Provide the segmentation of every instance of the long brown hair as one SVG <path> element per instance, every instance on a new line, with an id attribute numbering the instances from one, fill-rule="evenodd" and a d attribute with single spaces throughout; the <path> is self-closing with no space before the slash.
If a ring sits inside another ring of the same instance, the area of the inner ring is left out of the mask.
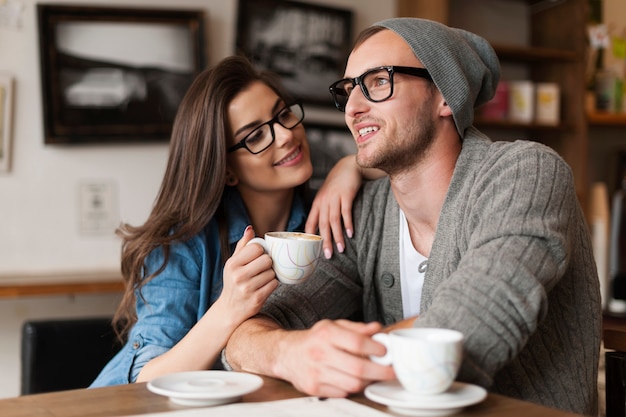
<path id="1" fill-rule="evenodd" d="M 151 212 L 146 222 L 142 226 L 121 225 L 115 233 L 122 238 L 122 251 L 121 270 L 125 283 L 125 292 L 113 318 L 113 325 L 120 340 L 124 339 L 137 319 L 135 308 L 136 294 L 146 282 L 161 272 L 168 261 L 171 243 L 188 240 L 202 230 L 214 216 L 221 218 L 225 215 L 220 208 L 225 185 L 226 169 L 226 150 L 231 137 L 228 121 L 228 106 L 234 97 L 254 81 L 262 81 L 275 91 L 279 96 L 287 99 L 275 77 L 268 73 L 256 71 L 245 57 L 233 56 L 223 60 L 213 68 L 205 70 L 197 76 L 186 93 L 177 112 L 172 131 L 167 166 L 162 183 Z M 164 264 L 148 276 L 144 267 L 145 258 L 159 246 L 164 252 Z M 223 263 L 230 255 L 224 221 L 220 221 L 220 242 Z"/>

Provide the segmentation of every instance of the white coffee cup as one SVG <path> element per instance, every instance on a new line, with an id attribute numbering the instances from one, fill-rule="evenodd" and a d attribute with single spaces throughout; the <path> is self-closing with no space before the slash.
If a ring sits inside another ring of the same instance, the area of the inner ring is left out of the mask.
<path id="1" fill-rule="evenodd" d="M 286 284 L 295 284 L 304 282 L 312 275 L 316 268 L 322 249 L 322 245 L 323 239 L 319 235 L 297 232 L 269 232 L 265 234 L 264 239 L 259 237 L 251 239 L 248 243 L 256 243 L 262 246 L 264 250 L 272 259 L 273 263 L 272 267 L 279 281 Z"/>
<path id="2" fill-rule="evenodd" d="M 391 331 L 389 334 L 383 333 L 374 334 L 373 339 L 385 345 L 387 352 L 383 357 L 370 356 L 373 361 L 384 365 L 392 365 L 398 379 L 405 390 L 415 395 L 432 395 L 445 392 L 455 380 L 462 358 L 463 335 L 460 331 L 440 328 L 411 328 Z"/>

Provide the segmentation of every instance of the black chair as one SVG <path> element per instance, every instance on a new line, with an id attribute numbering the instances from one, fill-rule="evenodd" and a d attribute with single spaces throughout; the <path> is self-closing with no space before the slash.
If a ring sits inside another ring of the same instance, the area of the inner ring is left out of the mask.
<path id="1" fill-rule="evenodd" d="M 83 388 L 88 387 L 108 361 L 118 352 L 121 347 L 117 340 L 111 325 L 111 318 L 82 318 L 39 320 L 26 321 L 22 326 L 21 365 L 21 395 Z"/>

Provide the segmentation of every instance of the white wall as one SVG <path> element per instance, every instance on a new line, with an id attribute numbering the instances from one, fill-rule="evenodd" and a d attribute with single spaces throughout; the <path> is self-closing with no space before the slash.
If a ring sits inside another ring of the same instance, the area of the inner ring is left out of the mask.
<path id="1" fill-rule="evenodd" d="M 79 234 L 78 187 L 84 181 L 113 182 L 118 192 L 119 220 L 136 224 L 144 221 L 155 197 L 164 170 L 167 152 L 167 144 L 136 145 L 44 146 L 43 135 L 36 11 L 36 0 L 10 0 L 1 4 L 16 3 L 24 7 L 19 28 L 0 26 L 0 72 L 12 75 L 15 79 L 15 91 L 12 166 L 10 173 L 0 173 L 0 279 L 17 274 L 52 274 L 100 270 L 117 270 L 119 266 L 119 241 L 112 234 L 88 236 Z M 19 330 L 23 320 L 32 317 L 111 314 L 118 299 L 117 295 L 70 297 L 39 297 L 0 301 L 0 367 L 3 371 L 0 381 L 0 398 L 19 394 Z M 235 0 L 107 0 L 62 1 L 66 3 L 169 8 L 204 8 L 207 13 L 207 42 L 209 63 L 213 64 L 234 51 L 237 4 Z M 307 0 L 307 2 L 352 9 L 355 17 L 355 32 L 376 21 L 395 15 L 395 2 L 372 0 Z M 331 111 L 310 112 L 318 119 L 326 117 L 341 121 L 342 117 Z"/>

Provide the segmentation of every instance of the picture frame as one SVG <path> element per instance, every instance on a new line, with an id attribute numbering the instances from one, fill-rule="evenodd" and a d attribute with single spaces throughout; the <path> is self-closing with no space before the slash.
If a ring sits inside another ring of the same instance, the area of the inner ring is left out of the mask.
<path id="1" fill-rule="evenodd" d="M 11 168 L 12 144 L 13 93 L 13 85 L 14 81 L 12 76 L 0 73 L 0 172 L 9 172 Z"/>
<path id="2" fill-rule="evenodd" d="M 305 123 L 305 130 L 307 134 L 313 168 L 313 173 L 309 183 L 312 189 L 319 189 L 324 181 L 328 173 L 337 162 L 343 157 L 347 155 L 356 153 L 356 145 L 351 133 L 346 126 L 339 126 L 316 123 Z"/>
<path id="3" fill-rule="evenodd" d="M 257 69 L 268 70 L 278 74 L 283 85 L 295 98 L 303 102 L 321 106 L 334 106 L 329 90 L 330 84 L 343 77 L 344 67 L 351 48 L 352 36 L 353 14 L 351 10 L 310 4 L 288 0 L 238 0 L 236 48 L 237 53 L 248 57 Z"/>
<path id="4" fill-rule="evenodd" d="M 45 144 L 107 143 L 168 141 L 175 114 L 181 99 L 192 81 L 205 66 L 204 37 L 204 12 L 200 10 L 185 10 L 97 7 L 70 5 L 37 4 Z"/>

